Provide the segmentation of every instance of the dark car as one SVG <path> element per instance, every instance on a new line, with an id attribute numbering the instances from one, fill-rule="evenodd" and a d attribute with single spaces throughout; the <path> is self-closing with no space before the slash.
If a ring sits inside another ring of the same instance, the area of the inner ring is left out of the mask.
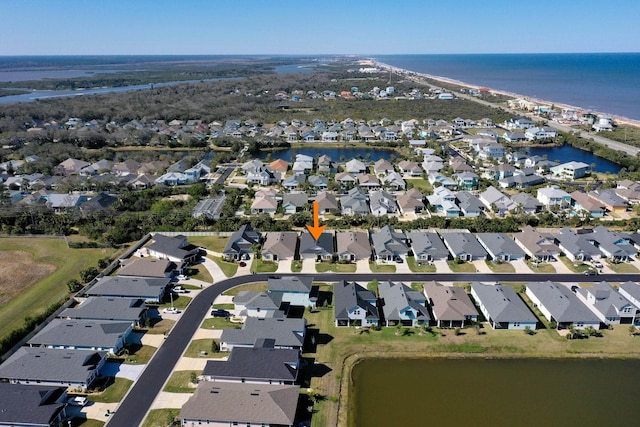
<path id="1" fill-rule="evenodd" d="M 584 272 L 584 275 L 587 276 L 594 276 L 598 274 L 598 272 L 594 270 L 588 270 Z"/>
<path id="2" fill-rule="evenodd" d="M 226 318 L 231 316 L 231 314 L 229 311 L 222 309 L 215 309 L 217 310 L 212 310 L 211 315 L 214 317 L 222 317 Z"/>
<path id="3" fill-rule="evenodd" d="M 247 265 L 245 261 L 241 261 L 237 264 L 239 264 L 239 267 L 246 267 L 246 265 Z"/>

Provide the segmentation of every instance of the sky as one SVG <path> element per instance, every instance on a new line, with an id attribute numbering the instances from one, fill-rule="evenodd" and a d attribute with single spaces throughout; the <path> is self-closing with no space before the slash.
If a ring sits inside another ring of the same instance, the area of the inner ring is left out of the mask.
<path id="1" fill-rule="evenodd" d="M 606 2 L 599 0 L 350 0 L 173 0 L 109 0 L 103 1 L 57 0 L 0 0 L 0 55 L 138 55 L 200 54 L 204 55 L 295 54 L 355 54 L 529 53 L 602 52 L 640 52 L 640 0 L 617 0 Z"/>

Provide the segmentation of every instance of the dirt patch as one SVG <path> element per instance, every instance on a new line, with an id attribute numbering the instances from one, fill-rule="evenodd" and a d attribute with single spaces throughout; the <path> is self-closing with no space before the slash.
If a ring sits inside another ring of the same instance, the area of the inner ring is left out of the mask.
<path id="1" fill-rule="evenodd" d="M 0 304 L 4 304 L 23 292 L 56 270 L 56 266 L 54 265 L 39 263 L 35 262 L 30 253 L 23 251 L 0 251 Z"/>

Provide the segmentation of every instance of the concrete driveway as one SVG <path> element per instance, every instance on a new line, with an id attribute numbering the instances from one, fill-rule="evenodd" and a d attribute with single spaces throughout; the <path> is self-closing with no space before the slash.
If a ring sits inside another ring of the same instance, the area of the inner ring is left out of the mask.
<path id="1" fill-rule="evenodd" d="M 552 263 L 552 264 L 556 271 L 556 273 L 560 273 L 575 274 L 565 263 L 559 260 L 556 261 Z"/>
<path id="2" fill-rule="evenodd" d="M 477 260 L 472 262 L 472 264 L 476 267 L 476 271 L 482 273 L 490 273 L 494 272 L 492 271 L 484 260 Z"/>
<path id="3" fill-rule="evenodd" d="M 226 277 L 218 265 L 211 259 L 207 257 L 203 257 L 203 263 L 204 267 L 208 270 L 211 275 L 213 279 L 213 283 L 226 279 Z M 207 255 L 218 256 L 218 254 L 211 251 L 207 251 Z"/>
<path id="4" fill-rule="evenodd" d="M 365 259 L 357 261 L 356 262 L 356 272 L 361 273 L 371 273 L 371 271 L 369 263 L 369 259 Z"/>
<path id="5" fill-rule="evenodd" d="M 531 273 L 532 272 L 525 260 L 514 260 L 509 263 L 514 267 L 515 271 L 516 275 L 517 274 Z"/>
<path id="6" fill-rule="evenodd" d="M 401 263 L 394 262 L 391 264 L 395 264 L 396 268 L 396 273 L 412 273 L 412 272 L 409 267 L 405 256 L 402 257 L 403 262 Z"/>
<path id="7" fill-rule="evenodd" d="M 301 273 L 315 274 L 317 273 L 315 265 L 315 260 L 311 259 L 303 259 L 302 262 L 302 268 Z"/>
<path id="8" fill-rule="evenodd" d="M 285 260 L 281 261 L 278 261 L 278 267 L 275 273 L 291 273 L 291 267 L 292 261 L 290 260 Z"/>
<path id="9" fill-rule="evenodd" d="M 436 268 L 436 272 L 441 273 L 452 273 L 447 260 L 436 260 L 432 262 L 434 264 Z"/>
<path id="10" fill-rule="evenodd" d="M 146 365 L 132 365 L 128 364 L 111 362 L 107 362 L 101 371 L 101 375 L 106 376 L 124 378 L 134 381 L 138 378 L 144 369 Z"/>

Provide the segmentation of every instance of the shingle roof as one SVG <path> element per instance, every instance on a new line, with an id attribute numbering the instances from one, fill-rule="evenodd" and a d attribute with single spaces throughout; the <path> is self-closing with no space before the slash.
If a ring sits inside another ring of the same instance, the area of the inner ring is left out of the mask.
<path id="1" fill-rule="evenodd" d="M 467 316 L 477 316 L 478 312 L 464 289 L 456 286 L 445 286 L 434 281 L 424 283 L 424 291 L 425 295 L 430 301 L 435 319 L 442 321 L 462 321 L 466 320 Z"/>
<path id="2" fill-rule="evenodd" d="M 384 302 L 383 310 L 386 320 L 399 320 L 403 319 L 402 313 L 409 309 L 416 311 L 416 320 L 428 321 L 430 318 L 428 311 L 424 304 L 425 298 L 423 294 L 412 289 L 402 283 L 384 282 L 379 283 L 378 291 Z"/>
<path id="3" fill-rule="evenodd" d="M 326 232 L 322 233 L 317 241 L 313 237 L 308 231 L 303 231 L 300 237 L 300 244 L 299 251 L 300 255 L 307 254 L 332 255 L 335 253 L 333 234 Z"/>
<path id="4" fill-rule="evenodd" d="M 146 309 L 145 303 L 143 299 L 138 299 L 98 297 L 89 297 L 76 307 L 66 309 L 59 314 L 61 318 L 93 320 L 112 320 L 133 322 L 139 319 Z"/>
<path id="5" fill-rule="evenodd" d="M 44 328 L 27 342 L 32 345 L 57 346 L 111 348 L 116 347 L 119 341 L 131 326 L 130 322 L 109 321 L 77 320 L 54 319 L 48 324 Z"/>
<path id="6" fill-rule="evenodd" d="M 568 322 L 575 323 L 579 322 L 590 323 L 599 322 L 598 317 L 582 303 L 572 291 L 566 287 L 549 281 L 545 282 L 532 282 L 527 284 L 527 288 L 551 314 L 556 322 Z"/>
<path id="7" fill-rule="evenodd" d="M 276 347 L 286 347 L 301 348 L 303 344 L 303 337 L 297 334 L 296 331 L 304 331 L 306 327 L 306 321 L 303 319 L 286 318 L 282 319 L 269 318 L 265 319 L 248 317 L 245 322 L 242 329 L 224 329 L 221 336 L 220 341 L 234 345 L 254 346 L 261 339 L 273 339 Z"/>
<path id="8" fill-rule="evenodd" d="M 368 301 L 376 301 L 376 295 L 355 282 L 348 282 L 343 280 L 334 285 L 334 317 L 337 319 L 348 319 L 348 310 L 357 306 L 367 311 L 367 318 L 375 319 L 379 319 L 378 308 Z"/>
<path id="9" fill-rule="evenodd" d="M 600 282 L 589 288 L 582 288 L 577 290 L 586 300 L 589 295 L 593 295 L 595 299 L 593 307 L 605 317 L 619 317 L 623 307 L 628 305 L 632 305 L 628 300 L 621 295 L 606 282 Z M 628 317 L 634 317 L 633 313 L 629 313 Z"/>
<path id="10" fill-rule="evenodd" d="M 232 351 L 227 361 L 208 361 L 202 373 L 203 376 L 210 376 L 219 379 L 228 379 L 239 380 L 244 379 L 248 381 L 255 380 L 267 381 L 269 380 L 289 382 L 295 381 L 297 377 L 297 367 L 299 356 L 299 351 L 295 349 L 279 349 L 259 347 L 253 348 L 236 347 Z"/>
<path id="11" fill-rule="evenodd" d="M 396 232 L 391 226 L 386 226 L 377 231 L 372 231 L 371 234 L 372 245 L 377 255 L 391 254 L 398 255 L 406 255 L 408 251 L 408 247 L 406 243 L 406 238 L 402 232 Z"/>
<path id="12" fill-rule="evenodd" d="M 442 238 L 454 257 L 464 253 L 465 254 L 470 254 L 474 257 L 486 257 L 487 253 L 477 240 L 471 233 L 465 232 L 454 232 L 450 233 L 443 233 Z"/>
<path id="13" fill-rule="evenodd" d="M 63 403 L 57 403 L 67 389 L 62 387 L 0 383 L 0 423 L 7 425 L 41 425 L 48 426 L 52 420 L 56 418 L 66 405 Z"/>
<path id="14" fill-rule="evenodd" d="M 175 269 L 176 265 L 172 262 L 166 259 L 149 259 L 145 258 L 143 259 L 129 259 L 117 272 L 118 276 L 133 276 L 148 277 L 165 278 L 171 270 Z"/>
<path id="15" fill-rule="evenodd" d="M 524 323 L 537 322 L 537 319 L 522 300 L 511 287 L 497 284 L 495 285 L 485 285 L 477 282 L 470 284 L 473 290 L 480 300 L 486 309 L 493 321 L 497 323 L 508 322 L 519 322 Z"/>
<path id="16" fill-rule="evenodd" d="M 169 278 L 121 277 L 108 277 L 99 278 L 96 284 L 86 291 L 86 295 L 97 296 L 136 297 L 149 299 L 158 297 L 163 294 L 170 282 Z"/>
<path id="17" fill-rule="evenodd" d="M 263 245 L 262 252 L 278 255 L 279 258 L 286 258 L 294 256 L 297 243 L 297 232 L 267 232 L 266 235 L 266 239 Z"/>
<path id="18" fill-rule="evenodd" d="M 288 292 L 307 293 L 311 292 L 313 279 L 312 277 L 284 276 L 286 277 L 270 277 L 267 283 L 269 292 Z"/>
<path id="19" fill-rule="evenodd" d="M 247 254 L 251 252 L 252 245 L 260 242 L 260 234 L 252 229 L 251 225 L 245 224 L 237 231 L 232 234 L 223 251 L 224 254 Z"/>
<path id="20" fill-rule="evenodd" d="M 411 241 L 411 245 L 414 255 L 417 257 L 422 254 L 429 254 L 435 259 L 448 258 L 449 252 L 437 233 L 422 231 L 408 231 L 406 234 L 408 239 Z"/>

